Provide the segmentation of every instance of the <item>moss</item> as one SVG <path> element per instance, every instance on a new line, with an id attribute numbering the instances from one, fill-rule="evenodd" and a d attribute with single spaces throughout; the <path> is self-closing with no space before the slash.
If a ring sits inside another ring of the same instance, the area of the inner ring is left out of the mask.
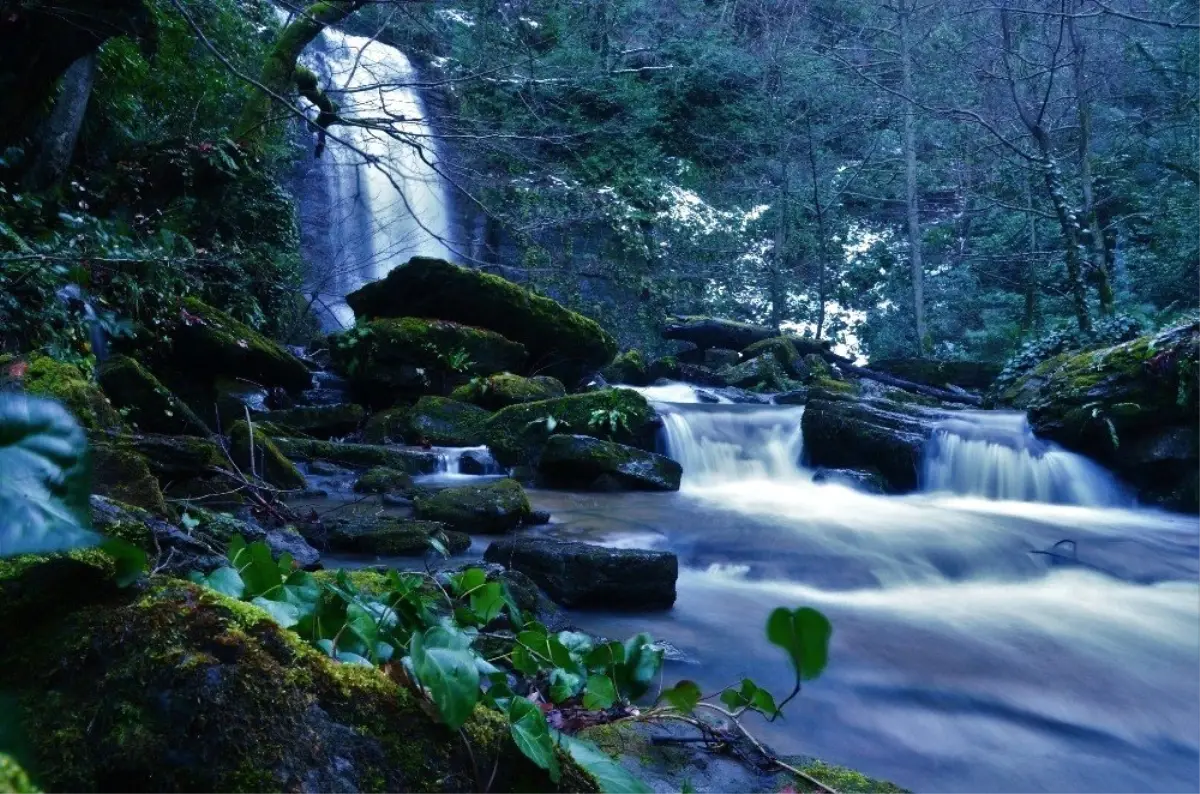
<path id="1" fill-rule="evenodd" d="M 307 460 L 319 460 L 354 467 L 384 466 L 414 474 L 432 473 L 437 470 L 438 460 L 435 454 L 421 450 L 396 448 L 366 444 L 353 444 L 307 439 L 278 437 L 273 439 L 277 447 L 289 457 Z"/>
<path id="2" fill-rule="evenodd" d="M 342 551 L 387 556 L 421 556 L 432 551 L 431 539 L 436 538 L 452 554 L 458 554 L 470 547 L 470 537 L 461 532 L 447 531 L 445 524 L 434 521 L 399 519 L 369 525 L 366 531 L 356 533 L 343 531 L 329 536 L 330 545 Z"/>
<path id="3" fill-rule="evenodd" d="M 679 360 L 674 356 L 665 356 L 651 362 L 648 367 L 647 379 L 651 381 L 660 379 L 677 380 L 680 378 L 681 366 Z"/>
<path id="4" fill-rule="evenodd" d="M 442 397 L 424 396 L 408 411 L 406 439 L 411 443 L 450 446 L 476 446 L 483 443 L 483 425 L 490 413 L 477 406 Z"/>
<path id="5" fill-rule="evenodd" d="M 234 423 L 229 432 L 230 453 L 234 461 L 248 477 L 252 471 L 267 482 L 283 489 L 303 489 L 306 484 L 305 479 L 296 467 L 270 438 L 257 427 L 253 428 L 253 460 L 251 460 L 251 429 L 245 421 Z"/>
<path id="6" fill-rule="evenodd" d="M 616 341 L 596 323 L 546 297 L 536 295 L 500 277 L 435 259 L 415 257 L 406 264 L 391 270 L 386 278 L 369 284 L 346 297 L 358 318 L 411 316 L 440 318 L 487 328 L 523 344 L 528 351 L 531 365 L 538 370 L 573 383 L 585 374 L 601 367 L 613 359 L 617 352 Z"/>
<path id="7" fill-rule="evenodd" d="M 354 492 L 370 494 L 399 493 L 411 491 L 414 486 L 412 475 L 407 472 L 383 466 L 371 468 L 366 472 L 354 483 Z"/>
<path id="8" fill-rule="evenodd" d="M 429 496 L 416 498 L 414 506 L 417 519 L 442 522 L 453 529 L 464 532 L 491 534 L 499 534 L 511 531 L 521 524 L 530 514 L 532 509 L 523 488 L 514 479 L 504 479 L 492 483 L 448 488 Z"/>
<path id="9" fill-rule="evenodd" d="M 856 771 L 844 767 L 828 764 L 818 760 L 810 760 L 797 768 L 838 792 L 862 792 L 870 794 L 907 794 L 907 790 L 888 782 L 870 778 Z M 797 791 L 814 791 L 819 790 L 803 779 L 796 779 Z"/>
<path id="10" fill-rule="evenodd" d="M 146 458 L 135 451 L 112 443 L 92 443 L 93 487 L 96 493 L 164 516 L 173 514 L 168 508 L 158 481 L 152 472 Z"/>
<path id="11" fill-rule="evenodd" d="M 98 370 L 98 381 L 105 393 L 137 429 L 148 432 L 193 435 L 207 435 L 210 431 L 190 407 L 181 401 L 152 374 L 135 359 L 122 355 L 114 355 L 104 362 Z"/>
<path id="12" fill-rule="evenodd" d="M 832 377 L 821 376 L 811 379 L 809 385 L 811 389 L 820 389 L 830 393 L 851 396 L 859 393 L 858 385 L 849 381 L 841 380 L 836 380 Z"/>
<path id="13" fill-rule="evenodd" d="M 646 385 L 649 381 L 648 367 L 645 358 L 640 350 L 633 349 L 620 354 L 608 365 L 601 370 L 601 374 L 607 382 L 640 386 Z"/>
<path id="14" fill-rule="evenodd" d="M 137 453 L 145 458 L 151 471 L 163 482 L 184 480 L 209 475 L 214 467 L 229 468 L 229 463 L 221 449 L 215 442 L 204 438 L 153 434 L 129 435 L 92 433 L 90 437 L 93 444 L 108 444 L 117 449 Z"/>
<path id="15" fill-rule="evenodd" d="M 800 367 L 801 357 L 792 340 L 786 337 L 779 336 L 753 343 L 742 350 L 743 359 L 750 360 L 770 352 L 779 364 L 784 367 L 787 373 L 797 377 L 800 373 Z"/>
<path id="16" fill-rule="evenodd" d="M 773 352 L 768 351 L 726 370 L 721 374 L 727 385 L 757 391 L 785 391 L 791 386 L 786 369 L 781 364 Z"/>
<path id="17" fill-rule="evenodd" d="M 365 412 L 361 405 L 353 404 L 338 404 L 336 405 L 304 406 L 286 410 L 271 411 L 261 415 L 255 422 L 264 424 L 264 430 L 270 434 L 305 435 L 323 438 L 350 435 L 363 423 Z"/>
<path id="18" fill-rule="evenodd" d="M 110 402 L 96 386 L 90 383 L 76 367 L 45 356 L 38 356 L 31 359 L 24 375 L 23 382 L 25 390 L 31 394 L 55 399 L 64 405 L 79 421 L 82 426 L 89 430 L 99 430 L 122 427 L 122 419 Z"/>
<path id="19" fill-rule="evenodd" d="M 647 448 L 653 443 L 655 414 L 641 394 L 628 389 L 606 389 L 584 394 L 510 406 L 494 414 L 486 423 L 484 429 L 485 441 L 499 463 L 506 466 L 536 463 L 545 442 L 553 432 L 572 433 L 587 433 L 605 439 Z M 592 427 L 591 420 L 595 411 L 617 411 L 626 421 L 614 431 L 608 423 Z M 544 420 L 549 416 L 555 420 L 554 431 L 550 430 Z"/>
<path id="20" fill-rule="evenodd" d="M 401 406 L 373 414 L 367 421 L 363 429 L 362 436 L 363 440 L 370 444 L 402 443 L 409 429 L 409 406 Z"/>
<path id="21" fill-rule="evenodd" d="M 886 398 L 895 402 L 919 405 L 931 407 L 936 407 L 941 404 L 935 399 L 901 389 L 886 389 L 885 394 Z"/>
<path id="22" fill-rule="evenodd" d="M 573 488 L 587 488 L 598 487 L 637 490 L 673 491 L 679 489 L 682 471 L 677 462 L 661 455 L 616 443 L 579 435 L 555 435 L 548 440 L 540 458 L 538 468 L 540 483 L 550 487 Z"/>
<path id="23" fill-rule="evenodd" d="M 34 785 L 22 767 L 9 755 L 0 752 L 0 794 L 36 794 L 41 791 Z"/>
<path id="24" fill-rule="evenodd" d="M 180 317 L 173 332 L 175 356 L 196 373 L 245 379 L 266 387 L 280 387 L 295 392 L 311 388 L 312 376 L 306 365 L 277 343 L 224 313 L 194 298 L 186 298 L 182 301 Z"/>
<path id="25" fill-rule="evenodd" d="M 566 390 L 562 383 L 553 377 L 545 376 L 538 376 L 527 378 L 507 372 L 503 372 L 483 378 L 477 378 L 455 389 L 450 395 L 452 399 L 471 403 L 492 411 L 517 404 L 557 398 L 566 396 Z"/>

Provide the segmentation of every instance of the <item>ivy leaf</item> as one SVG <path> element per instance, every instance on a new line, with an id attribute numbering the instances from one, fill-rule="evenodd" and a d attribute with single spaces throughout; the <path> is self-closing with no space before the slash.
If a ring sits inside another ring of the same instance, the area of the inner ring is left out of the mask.
<path id="1" fill-rule="evenodd" d="M 139 578 L 142 573 L 147 570 L 147 555 L 144 550 L 120 538 L 107 538 L 100 548 L 113 559 L 116 567 L 115 580 L 119 587 L 127 587 Z"/>
<path id="2" fill-rule="evenodd" d="M 470 607 L 481 626 L 485 626 L 499 616 L 505 605 L 501 584 L 497 581 L 485 584 L 474 591 L 470 597 Z"/>
<path id="3" fill-rule="evenodd" d="M 768 691 L 757 686 L 752 680 L 747 678 L 742 680 L 740 690 L 729 688 L 722 692 L 720 698 L 722 703 L 733 712 L 744 708 L 761 712 L 769 718 L 776 717 L 778 710 L 774 698 Z"/>
<path id="4" fill-rule="evenodd" d="M 299 610 L 295 605 L 279 601 L 267 599 L 261 596 L 257 596 L 250 601 L 250 603 L 266 611 L 277 624 L 286 629 L 296 625 L 299 621 Z"/>
<path id="5" fill-rule="evenodd" d="M 691 714 L 702 697 L 701 690 L 695 682 L 688 680 L 681 680 L 673 687 L 663 692 L 661 698 L 682 714 Z"/>
<path id="6" fill-rule="evenodd" d="M 102 537 L 91 530 L 89 497 L 90 491 L 90 465 L 85 434 L 73 417 L 57 402 L 15 394 L 0 394 L 0 557 L 31 553 L 53 552 L 97 544 Z"/>
<path id="7" fill-rule="evenodd" d="M 257 541 L 246 547 L 245 552 L 240 558 L 238 568 L 246 585 L 246 595 L 253 596 L 263 595 L 276 589 L 282 584 L 282 574 L 271 554 L 270 548 L 263 541 Z"/>
<path id="8" fill-rule="evenodd" d="M 654 647 L 652 636 L 644 631 L 627 640 L 624 645 L 625 661 L 615 668 L 615 680 L 620 690 L 627 694 L 632 700 L 642 696 L 649 688 L 661 667 L 663 655 L 662 649 Z"/>
<path id="9" fill-rule="evenodd" d="M 581 676 L 561 668 L 556 668 L 551 671 L 549 678 L 549 692 L 552 703 L 560 703 L 576 695 L 583 687 L 584 681 Z"/>
<path id="10" fill-rule="evenodd" d="M 424 633 L 413 633 L 410 648 L 413 670 L 422 685 L 428 689 L 444 723 L 452 730 L 458 730 L 469 717 L 480 696 L 479 673 L 475 665 L 474 656 L 469 650 L 470 640 L 441 626 L 427 629 Z"/>
<path id="11" fill-rule="evenodd" d="M 523 754 L 540 767 L 547 770 L 552 781 L 557 783 L 561 775 L 554 744 L 544 715 L 537 705 L 523 697 L 513 697 L 510 702 L 508 713 L 511 734 L 516 744 Z"/>
<path id="12" fill-rule="evenodd" d="M 190 580 L 224 595 L 236 599 L 241 600 L 245 590 L 245 585 L 239 573 L 233 568 L 226 566 L 215 570 L 206 576 L 194 570 L 189 576 Z"/>
<path id="13" fill-rule="evenodd" d="M 615 684 L 608 675 L 593 675 L 588 678 L 583 703 L 584 708 L 591 710 L 604 710 L 612 707 L 617 697 Z"/>
<path id="14" fill-rule="evenodd" d="M 593 648 L 593 642 L 590 636 L 581 632 L 565 631 L 561 631 L 556 635 L 559 641 L 570 653 L 577 661 L 583 660 Z"/>
<path id="15" fill-rule="evenodd" d="M 817 610 L 807 607 L 791 610 L 781 607 L 772 611 L 767 622 L 767 635 L 770 642 L 782 648 L 788 653 L 798 678 L 805 680 L 816 679 L 827 665 L 829 641 L 832 633 L 832 627 L 827 617 Z"/>
<path id="16" fill-rule="evenodd" d="M 450 578 L 454 589 L 457 595 L 463 596 L 477 588 L 482 587 L 486 582 L 486 574 L 481 568 L 469 568 L 461 573 Z"/>
<path id="17" fill-rule="evenodd" d="M 579 766 L 593 776 L 603 794 L 651 794 L 652 789 L 628 771 L 620 762 L 613 759 L 593 743 L 578 737 L 555 731 L 553 736 Z"/>
<path id="18" fill-rule="evenodd" d="M 625 661 L 625 646 L 621 642 L 613 641 L 595 648 L 586 656 L 584 662 L 589 670 L 599 672 L 611 672 Z"/>

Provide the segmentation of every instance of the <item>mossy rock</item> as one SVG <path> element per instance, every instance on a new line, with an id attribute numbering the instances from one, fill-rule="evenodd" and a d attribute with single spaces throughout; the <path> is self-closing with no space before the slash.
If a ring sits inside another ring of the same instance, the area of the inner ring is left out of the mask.
<path id="1" fill-rule="evenodd" d="M 431 391 L 440 391 L 462 379 L 518 369 L 524 364 L 526 357 L 525 347 L 489 330 L 453 322 L 412 317 L 372 320 L 331 339 L 332 362 L 335 369 L 348 378 L 361 396 L 375 405 L 391 405 L 400 397 L 415 396 Z"/>
<path id="2" fill-rule="evenodd" d="M 98 371 L 98 380 L 101 387 L 112 402 L 138 430 L 146 432 L 187 435 L 207 435 L 211 431 L 189 406 L 177 397 L 137 360 L 125 355 L 114 355 L 101 364 Z"/>
<path id="3" fill-rule="evenodd" d="M 266 412 L 255 418 L 256 423 L 261 421 L 270 424 L 276 432 L 286 430 L 290 430 L 292 435 L 302 435 L 325 439 L 337 436 L 345 436 L 355 432 L 365 419 L 366 413 L 361 405 L 350 403 L 329 405 L 303 406 L 285 410 L 278 410 Z"/>
<path id="4" fill-rule="evenodd" d="M 871 360 L 870 365 L 871 369 L 921 384 L 941 388 L 951 385 L 971 390 L 984 391 L 991 387 L 1003 368 L 1000 364 L 988 362 L 966 361 L 948 361 L 926 358 L 892 358 L 888 359 Z"/>
<path id="5" fill-rule="evenodd" d="M 357 444 L 288 437 L 276 437 L 272 440 L 280 450 L 290 458 L 311 461 L 322 461 L 352 467 L 363 467 L 384 466 L 414 474 L 436 473 L 439 463 L 438 456 L 432 452 L 416 449 L 406 449 L 370 444 Z"/>
<path id="6" fill-rule="evenodd" d="M 587 433 L 595 437 L 649 449 L 653 446 L 656 415 L 645 399 L 634 390 L 615 388 L 560 398 L 510 406 L 495 413 L 485 424 L 485 441 L 498 462 L 505 466 L 536 464 L 546 440 L 554 433 Z M 615 410 L 625 420 L 615 428 L 607 420 L 592 424 L 593 416 L 605 415 Z M 553 418 L 553 430 L 545 419 Z"/>
<path id="7" fill-rule="evenodd" d="M 408 431 L 409 406 L 399 406 L 372 414 L 363 427 L 362 439 L 369 444 L 403 443 Z"/>
<path id="8" fill-rule="evenodd" d="M 359 318 L 399 317 L 405 316 L 432 317 L 488 328 L 526 346 L 532 367 L 570 383 L 610 362 L 618 351 L 615 340 L 595 322 L 566 308 L 549 298 L 536 295 L 501 277 L 462 267 L 437 259 L 415 257 L 406 264 L 391 270 L 386 278 L 368 284 L 347 296 L 347 302 Z"/>
<path id="9" fill-rule="evenodd" d="M 452 529 L 463 532 L 483 534 L 502 534 L 514 530 L 528 518 L 532 509 L 524 490 L 519 483 L 511 479 L 504 479 L 492 483 L 448 488 L 431 495 L 417 498 L 414 504 L 415 515 L 418 519 L 442 522 Z"/>
<path id="10" fill-rule="evenodd" d="M 477 378 L 468 383 L 456 388 L 450 395 L 452 399 L 471 403 L 492 411 L 518 404 L 558 398 L 566 395 L 566 389 L 560 381 L 550 376 L 536 376 L 527 378 L 504 371 L 484 378 Z"/>
<path id="11" fill-rule="evenodd" d="M 787 337 L 777 336 L 757 342 L 748 346 L 741 351 L 742 359 L 748 361 L 768 353 L 772 354 L 776 362 L 783 367 L 786 373 L 797 378 L 800 374 L 801 356 L 791 339 Z"/>
<path id="12" fill-rule="evenodd" d="M 384 556 L 422 556 L 435 550 L 431 540 L 441 544 L 451 554 L 459 554 L 470 548 L 471 538 L 463 532 L 448 530 L 445 524 L 435 521 L 404 519 L 389 519 L 367 525 L 351 523 L 331 530 L 328 539 L 330 548 L 337 551 Z"/>
<path id="13" fill-rule="evenodd" d="M 649 365 L 648 379 L 652 382 L 663 380 L 683 381 L 694 385 L 720 387 L 728 385 L 723 376 L 716 370 L 705 365 L 681 361 L 677 356 L 667 356 L 655 360 Z"/>
<path id="14" fill-rule="evenodd" d="M 769 351 L 722 371 L 725 385 L 760 392 L 787 391 L 792 385 L 786 369 L 779 361 L 773 352 Z"/>
<path id="15" fill-rule="evenodd" d="M 180 315 L 172 332 L 175 360 L 184 362 L 193 375 L 204 374 L 213 379 L 219 376 L 248 380 L 266 387 L 280 387 L 292 392 L 299 392 L 311 387 L 312 375 L 307 366 L 279 344 L 224 313 L 194 298 L 185 298 L 181 304 Z"/>
<path id="16" fill-rule="evenodd" d="M 802 382 L 810 384 L 820 380 L 833 380 L 833 371 L 831 365 L 823 356 L 813 353 L 803 355 L 796 368 L 796 375 Z"/>
<path id="17" fill-rule="evenodd" d="M 249 425 L 244 421 L 233 424 L 229 431 L 230 455 L 246 477 L 255 472 L 264 481 L 283 489 L 299 490 L 305 488 L 306 482 L 304 476 L 271 439 L 260 428 L 254 427 L 252 433 Z"/>
<path id="18" fill-rule="evenodd" d="M 174 512 L 168 509 L 159 481 L 151 470 L 146 458 L 133 450 L 116 445 L 102 442 L 91 445 L 94 492 L 121 502 L 148 510 L 159 515 L 170 515 Z"/>
<path id="19" fill-rule="evenodd" d="M 675 491 L 679 489 L 682 473 L 681 464 L 662 455 L 609 441 L 605 441 L 587 436 L 558 434 L 548 439 L 540 457 L 538 466 L 539 482 L 549 487 L 625 490 Z"/>
<path id="20" fill-rule="evenodd" d="M 640 350 L 632 349 L 620 354 L 599 372 L 608 384 L 625 384 L 635 386 L 646 386 L 649 382 L 649 373 L 647 363 L 644 356 Z"/>
<path id="21" fill-rule="evenodd" d="M 358 493 L 370 494 L 403 493 L 412 491 L 414 487 L 413 477 L 409 472 L 383 466 L 370 468 L 354 483 L 354 491 Z"/>
<path id="22" fill-rule="evenodd" d="M 441 397 L 424 396 L 408 412 L 408 431 L 407 440 L 411 443 L 423 444 L 427 443 L 440 446 L 477 446 L 483 443 L 483 425 L 490 416 L 489 412 L 475 405 Z"/>
<path id="23" fill-rule="evenodd" d="M 23 376 L 23 386 L 28 393 L 54 399 L 63 404 L 77 419 L 84 428 L 90 430 L 122 429 L 124 423 L 120 415 L 100 389 L 89 381 L 77 367 L 45 356 L 36 356 L 30 360 Z"/>
<path id="24" fill-rule="evenodd" d="M 0 794 L 38 794 L 41 790 L 34 786 L 24 769 L 9 755 L 0 752 Z"/>
<path id="25" fill-rule="evenodd" d="M 154 578 L 144 593 L 128 591 L 61 613 L 46 615 L 0 653 L 0 685 L 21 697 L 20 726 L 32 749 L 31 769 L 50 791 L 476 791 L 496 763 L 493 791 L 554 790 L 554 785 L 515 748 L 502 715 L 479 707 L 462 730 L 472 749 L 456 734 L 433 722 L 420 702 L 377 669 L 337 663 L 278 626 L 262 610 L 184 581 Z M 561 753 L 563 791 L 595 791 L 595 782 Z M 471 758 L 492 759 L 483 773 Z"/>

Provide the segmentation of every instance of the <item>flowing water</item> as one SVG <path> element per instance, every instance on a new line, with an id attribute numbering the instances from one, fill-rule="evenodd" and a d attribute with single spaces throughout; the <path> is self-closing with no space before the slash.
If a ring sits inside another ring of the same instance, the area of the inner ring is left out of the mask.
<path id="1" fill-rule="evenodd" d="M 921 791 L 1195 791 L 1200 785 L 1200 589 L 1198 585 L 1197 518 L 1133 508 L 1118 484 L 1086 460 L 1033 439 L 1020 416 L 970 413 L 940 427 L 928 444 L 924 476 L 927 492 L 903 497 L 870 496 L 836 484 L 814 484 L 802 461 L 801 407 L 698 404 L 676 389 L 685 402 L 661 403 L 664 447 L 684 465 L 684 485 L 677 495 L 535 492 L 533 501 L 555 513 L 555 533 L 610 545 L 668 548 L 680 556 L 679 596 L 673 611 L 656 614 L 576 613 L 580 626 L 612 637 L 647 630 L 685 652 L 690 661 L 670 664 L 668 677 L 693 679 L 712 692 L 748 674 L 780 695 L 790 688 L 786 659 L 762 636 L 766 615 L 776 606 L 812 605 L 827 613 L 834 626 L 830 666 L 822 678 L 807 685 L 782 722 L 754 726 L 778 751 L 816 755 Z"/>

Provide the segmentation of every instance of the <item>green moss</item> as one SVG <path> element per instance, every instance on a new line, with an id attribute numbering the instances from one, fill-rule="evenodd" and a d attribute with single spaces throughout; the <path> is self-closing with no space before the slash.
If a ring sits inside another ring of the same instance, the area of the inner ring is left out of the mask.
<path id="1" fill-rule="evenodd" d="M 511 405 L 557 398 L 565 396 L 566 390 L 562 383 L 553 377 L 539 376 L 528 378 L 504 372 L 482 378 L 477 378 L 455 389 L 450 395 L 452 399 L 471 403 L 489 410 L 497 410 Z"/>
<path id="2" fill-rule="evenodd" d="M 33 784 L 24 770 L 12 757 L 0 752 L 0 794 L 36 794 L 41 791 Z"/>
<path id="3" fill-rule="evenodd" d="M 192 435 L 207 435 L 210 431 L 194 412 L 135 359 L 122 355 L 114 355 L 104 362 L 98 370 L 98 380 L 105 393 L 137 429 L 149 432 Z"/>
<path id="4" fill-rule="evenodd" d="M 820 389 L 833 394 L 850 395 L 856 395 L 860 392 L 858 385 L 849 381 L 841 380 L 836 380 L 831 377 L 820 376 L 812 379 L 809 384 L 811 389 Z"/>
<path id="5" fill-rule="evenodd" d="M 411 443 L 451 446 L 476 446 L 483 443 L 483 424 L 489 417 L 489 413 L 478 406 L 442 397 L 424 396 L 408 411 L 406 439 Z"/>
<path id="6" fill-rule="evenodd" d="M 385 556 L 421 556 L 434 550 L 430 542 L 431 538 L 435 538 L 444 545 L 451 554 L 458 554 L 470 547 L 470 537 L 462 532 L 447 531 L 445 524 L 439 522 L 407 519 L 397 519 L 366 526 L 367 531 L 356 533 L 339 532 L 336 536 L 331 533 L 330 546 L 342 551 Z"/>
<path id="7" fill-rule="evenodd" d="M 757 391 L 784 391 L 792 387 L 787 372 L 773 352 L 768 351 L 725 370 L 721 374 L 725 382 L 731 386 Z"/>
<path id="8" fill-rule="evenodd" d="M 499 534 L 511 531 L 521 524 L 529 515 L 532 509 L 523 488 L 514 479 L 505 479 L 484 485 L 447 488 L 434 494 L 416 499 L 414 505 L 416 518 L 424 520 L 443 522 L 452 529 L 464 532 L 491 534 Z"/>
<path id="9" fill-rule="evenodd" d="M 484 426 L 484 439 L 498 462 L 506 466 L 535 463 L 546 441 L 553 432 L 568 433 L 584 433 L 635 446 L 647 446 L 653 442 L 654 411 L 640 394 L 631 390 L 618 388 L 602 390 L 560 398 L 510 406 L 494 414 Z M 607 411 L 616 410 L 625 418 L 628 429 L 622 426 L 614 432 L 608 423 L 592 427 L 590 423 L 594 411 Z M 555 420 L 554 431 L 550 430 L 544 420 L 549 416 Z"/>
<path id="10" fill-rule="evenodd" d="M 92 444 L 93 488 L 97 494 L 165 516 L 171 515 L 164 498 L 159 482 L 152 472 L 145 457 L 135 451 L 116 444 L 98 442 Z"/>
<path id="11" fill-rule="evenodd" d="M 223 376 L 245 379 L 266 387 L 280 386 L 290 391 L 300 391 L 311 387 L 312 375 L 304 364 L 280 345 L 226 314 L 194 298 L 185 298 L 181 304 L 181 315 L 173 334 L 176 359 L 186 362 L 193 375 Z"/>
<path id="12" fill-rule="evenodd" d="M 410 492 L 414 486 L 412 475 L 407 472 L 383 466 L 370 468 L 354 483 L 354 490 L 359 493 L 374 494 Z"/>
<path id="13" fill-rule="evenodd" d="M 286 410 L 271 411 L 261 415 L 260 420 L 268 434 L 305 435 L 326 438 L 334 436 L 344 436 L 354 432 L 362 423 L 365 417 L 365 412 L 361 405 L 353 404 L 338 404 L 336 405 L 304 406 Z"/>
<path id="14" fill-rule="evenodd" d="M 870 794 L 907 794 L 907 790 L 888 782 L 870 778 L 853 770 L 825 763 L 818 760 L 811 760 L 797 768 L 838 792 L 862 792 Z M 797 779 L 797 786 L 799 791 L 814 791 L 819 790 L 803 779 Z"/>
<path id="15" fill-rule="evenodd" d="M 781 336 L 767 339 L 752 344 L 741 350 L 743 359 L 750 360 L 770 352 L 788 374 L 799 375 L 801 357 L 791 339 Z"/>
<path id="16" fill-rule="evenodd" d="M 291 458 L 307 460 L 319 460 L 354 467 L 384 466 L 414 474 L 432 473 L 437 470 L 438 460 L 435 454 L 423 450 L 403 449 L 367 444 L 353 444 L 307 439 L 278 437 L 273 439 L 277 447 Z"/>
<path id="17" fill-rule="evenodd" d="M 885 394 L 886 398 L 896 402 L 934 407 L 941 404 L 935 399 L 901 389 L 886 389 Z"/>
<path id="18" fill-rule="evenodd" d="M 122 421 L 120 415 L 98 388 L 89 382 L 76 367 L 45 356 L 38 356 L 31 359 L 24 375 L 23 382 L 25 390 L 32 394 L 54 399 L 62 403 L 79 421 L 82 426 L 90 431 L 122 427 Z"/>
<path id="19" fill-rule="evenodd" d="M 608 383 L 639 386 L 646 385 L 649 381 L 648 367 L 645 358 L 640 350 L 633 349 L 620 354 L 607 366 L 601 370 L 601 374 Z"/>
<path id="20" fill-rule="evenodd" d="M 251 457 L 251 428 L 243 421 L 234 424 L 229 430 L 230 448 L 230 455 L 246 476 L 255 473 L 265 481 L 280 488 L 287 489 L 304 489 L 306 480 L 296 467 L 270 438 L 257 427 L 253 428 L 253 461 Z"/>
<path id="21" fill-rule="evenodd" d="M 679 488 L 682 472 L 679 463 L 664 456 L 613 442 L 605 441 L 587 436 L 558 434 L 549 438 L 543 450 L 538 464 L 539 484 L 563 488 L 592 488 L 673 491 Z"/>
<path id="22" fill-rule="evenodd" d="M 363 440 L 370 444 L 403 443 L 409 428 L 409 406 L 401 406 L 373 414 L 367 421 L 364 427 L 362 435 Z"/>

